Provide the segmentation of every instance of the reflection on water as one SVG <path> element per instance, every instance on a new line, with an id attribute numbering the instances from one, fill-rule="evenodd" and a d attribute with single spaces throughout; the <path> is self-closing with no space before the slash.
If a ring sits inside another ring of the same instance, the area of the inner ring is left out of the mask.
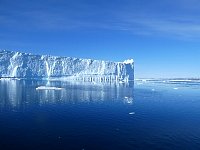
<path id="1" fill-rule="evenodd" d="M 8 80 L 0 79 L 0 86 L 0 149 L 27 149 L 31 150 L 40 149 L 60 149 L 79 150 L 83 149 L 88 150 L 131 150 L 136 149 L 153 150 L 157 149 L 168 150 L 187 150 L 189 149 L 200 150 L 200 130 L 199 126 L 200 120 L 200 88 L 199 83 L 173 83 L 165 81 L 136 81 L 135 87 L 131 84 L 101 83 L 77 83 L 56 81 L 20 80 Z M 52 88 L 45 89 L 47 86 Z M 38 87 L 44 87 L 37 90 Z"/>
<path id="2" fill-rule="evenodd" d="M 107 83 L 91 83 L 87 82 L 83 83 L 71 82 L 51 81 L 25 80 L 0 80 L 0 106 L 1 110 L 4 109 L 12 109 L 14 108 L 21 109 L 25 108 L 30 105 L 56 104 L 57 103 L 71 103 L 73 104 L 82 102 L 86 103 L 90 103 L 94 102 L 96 103 L 100 103 L 104 101 L 116 101 L 129 104 L 133 104 L 133 90 L 134 84 L 132 83 L 127 84 Z M 57 87 L 62 88 L 62 90 L 50 90 L 46 89 L 40 90 L 35 89 L 40 86 L 44 86 Z"/>

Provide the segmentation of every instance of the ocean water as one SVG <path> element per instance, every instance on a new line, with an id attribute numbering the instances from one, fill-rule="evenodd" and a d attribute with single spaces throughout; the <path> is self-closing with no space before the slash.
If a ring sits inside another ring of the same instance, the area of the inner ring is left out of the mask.
<path id="1" fill-rule="evenodd" d="M 44 150 L 54 149 L 59 150 L 200 150 L 200 82 L 196 81 L 153 80 L 151 81 L 141 80 L 134 83 L 123 84 L 109 83 L 93 83 L 54 81 L 32 80 L 10 80 L 0 79 L 0 149 L 5 150 L 9 149 Z"/>

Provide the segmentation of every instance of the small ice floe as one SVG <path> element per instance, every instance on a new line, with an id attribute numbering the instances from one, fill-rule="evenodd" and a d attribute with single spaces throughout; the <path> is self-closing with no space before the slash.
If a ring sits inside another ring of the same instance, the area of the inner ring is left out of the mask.
<path id="1" fill-rule="evenodd" d="M 1 80 L 8 81 L 12 80 L 10 79 L 12 78 L 1 78 Z"/>
<path id="2" fill-rule="evenodd" d="M 120 84 L 124 83 L 124 81 L 119 81 Z"/>
<path id="3" fill-rule="evenodd" d="M 129 115 L 134 115 L 136 113 L 134 112 L 130 112 Z"/>
<path id="4" fill-rule="evenodd" d="M 130 97 L 125 96 L 124 98 L 124 102 L 130 104 L 134 103 L 133 102 L 133 98 L 131 97 Z"/>
<path id="5" fill-rule="evenodd" d="M 37 90 L 63 90 L 63 88 L 56 87 L 44 86 L 40 86 L 35 89 Z"/>
<path id="6" fill-rule="evenodd" d="M 179 89 L 176 87 L 172 89 L 177 90 Z"/>
<path id="7" fill-rule="evenodd" d="M 153 91 L 155 91 L 154 87 L 152 90 Z"/>

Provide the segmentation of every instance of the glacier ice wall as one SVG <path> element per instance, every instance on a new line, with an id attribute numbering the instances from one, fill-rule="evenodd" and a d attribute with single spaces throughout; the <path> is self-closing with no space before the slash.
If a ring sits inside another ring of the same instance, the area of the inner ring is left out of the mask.
<path id="1" fill-rule="evenodd" d="M 29 78 L 47 78 L 60 77 L 72 80 L 82 80 L 93 81 L 97 80 L 102 81 L 112 81 L 110 80 L 125 81 L 134 80 L 134 63 L 132 59 L 121 62 L 115 62 L 98 60 L 86 59 L 81 59 L 69 57 L 61 57 L 45 55 L 35 55 L 24 53 L 2 50 L 4 51 L 0 51 L 0 77 L 6 77 Z"/>

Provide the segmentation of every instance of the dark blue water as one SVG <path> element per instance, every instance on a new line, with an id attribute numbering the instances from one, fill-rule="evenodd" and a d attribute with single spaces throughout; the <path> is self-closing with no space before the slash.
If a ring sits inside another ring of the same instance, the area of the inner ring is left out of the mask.
<path id="1" fill-rule="evenodd" d="M 0 149 L 4 150 L 11 149 L 38 149 L 43 150 L 47 149 L 70 150 L 200 150 L 200 82 L 165 82 L 160 81 L 144 82 L 138 82 L 128 84 L 92 83 L 75 83 L 55 81 L 47 82 L 48 81 L 25 80 L 0 80 Z M 63 89 L 55 90 L 35 90 L 40 86 L 47 86 L 60 87 Z"/>

